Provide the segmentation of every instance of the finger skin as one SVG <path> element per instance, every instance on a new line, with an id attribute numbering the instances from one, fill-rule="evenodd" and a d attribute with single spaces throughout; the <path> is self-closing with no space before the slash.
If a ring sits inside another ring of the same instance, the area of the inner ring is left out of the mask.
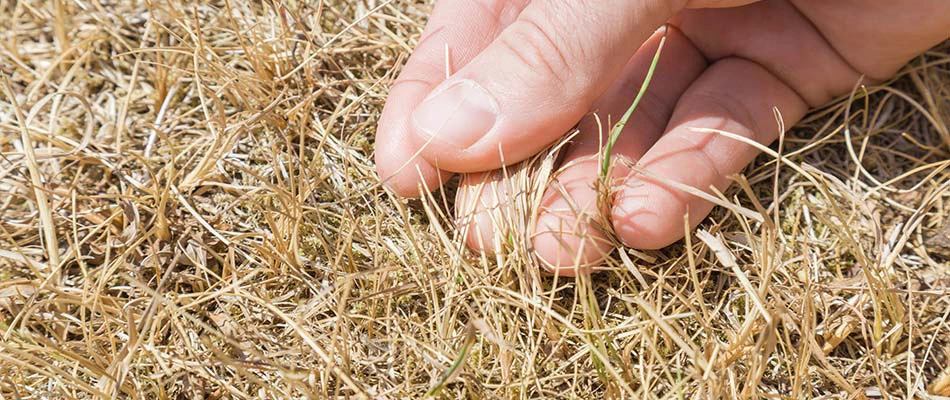
<path id="1" fill-rule="evenodd" d="M 672 19 L 670 23 L 680 28 L 711 62 L 728 57 L 740 57 L 758 63 L 794 90 L 813 107 L 819 106 L 852 89 L 861 76 L 825 39 L 812 23 L 802 16 L 794 6 L 785 0 L 768 0 L 736 8 L 685 10 Z"/>
<path id="2" fill-rule="evenodd" d="M 378 125 L 375 156 L 378 173 L 382 182 L 396 194 L 407 197 L 418 197 L 420 184 L 429 190 L 434 190 L 451 177 L 451 173 L 439 170 L 418 155 L 419 145 L 410 138 L 409 117 L 418 104 L 446 77 L 446 48 L 449 48 L 449 67 L 457 69 L 467 64 L 481 52 L 508 25 L 513 22 L 529 0 L 443 0 L 437 3 L 423 36 L 391 90 Z"/>
<path id="3" fill-rule="evenodd" d="M 427 118 L 413 120 L 413 135 L 425 158 L 442 169 L 457 172 L 474 172 L 491 170 L 529 158 L 559 138 L 580 120 L 596 100 L 616 80 L 627 61 L 647 38 L 677 10 L 686 4 L 684 0 L 605 0 L 593 2 L 569 2 L 554 0 L 534 0 L 520 15 L 493 43 L 454 76 L 433 92 L 443 93 L 463 84 L 478 87 L 479 98 L 488 96 L 484 109 L 494 109 L 494 123 L 471 132 L 459 124 L 430 125 Z M 457 129 L 445 130 L 443 126 L 453 126 Z M 437 103 L 438 96 L 427 100 Z M 463 107 L 457 114 L 465 114 Z M 454 140 L 464 136 L 466 140 Z"/>
<path id="4" fill-rule="evenodd" d="M 779 109 L 786 126 L 791 126 L 807 112 L 808 106 L 798 94 L 760 65 L 744 59 L 732 57 L 719 60 L 712 65 L 690 86 L 677 105 L 666 133 L 659 140 L 642 158 L 639 165 L 650 176 L 633 171 L 628 178 L 617 187 L 612 212 L 612 221 L 617 237 L 628 246 L 641 249 L 656 249 L 664 247 L 684 236 L 683 216 L 688 214 L 690 227 L 694 227 L 712 210 L 713 204 L 679 190 L 664 182 L 672 181 L 708 192 L 714 187 L 723 191 L 729 184 L 729 176 L 741 171 L 759 153 L 754 147 L 714 133 L 697 133 L 690 128 L 712 128 L 751 138 L 760 143 L 767 144 L 775 140 L 779 134 L 772 107 Z"/>
<path id="5" fill-rule="evenodd" d="M 821 33 L 824 38 L 856 69 L 870 78 L 880 81 L 889 79 L 904 65 L 913 58 L 950 37 L 950 0 L 908 0 L 902 1 L 870 0 L 789 0 Z"/>

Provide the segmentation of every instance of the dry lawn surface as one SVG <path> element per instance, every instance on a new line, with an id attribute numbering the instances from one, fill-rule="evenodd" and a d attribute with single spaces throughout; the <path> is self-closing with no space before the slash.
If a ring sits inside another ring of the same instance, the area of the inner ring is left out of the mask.
<path id="1" fill-rule="evenodd" d="M 527 216 L 551 175 L 551 155 L 514 169 L 510 182 L 520 192 L 502 254 L 487 259 L 467 252 L 454 228 L 451 187 L 424 200 L 398 200 L 381 189 L 372 161 L 374 129 L 390 83 L 417 40 L 431 4 L 408 0 L 220 1 L 0 0 L 0 399 L 131 398 L 437 398 L 922 398 L 950 394 L 950 49 L 947 43 L 916 59 L 885 87 L 864 87 L 812 114 L 741 175 L 712 216 L 684 241 L 660 252 L 621 251 L 601 273 L 573 280 L 542 275 L 528 252 Z"/>

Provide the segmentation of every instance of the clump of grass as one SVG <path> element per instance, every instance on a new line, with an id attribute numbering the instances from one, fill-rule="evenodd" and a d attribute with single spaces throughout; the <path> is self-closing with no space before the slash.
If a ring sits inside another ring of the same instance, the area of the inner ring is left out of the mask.
<path id="1" fill-rule="evenodd" d="M 698 233 L 664 251 L 621 251 L 599 274 L 576 280 L 542 275 L 531 257 L 528 227 L 543 190 L 555 179 L 555 149 L 508 171 L 500 181 L 516 199 L 498 215 L 509 229 L 496 256 L 478 256 L 465 252 L 445 191 L 414 202 L 389 197 L 379 186 L 372 163 L 372 139 L 389 83 L 418 37 L 429 3 L 372 1 L 274 2 L 98 2 L 53 0 L 0 3 L 0 249 L 0 396 L 7 398 L 294 398 L 543 397 L 588 398 L 919 397 L 950 394 L 950 286 L 946 221 L 950 212 L 950 147 L 945 135 L 950 117 L 950 46 L 945 44 L 921 56 L 884 87 L 864 87 L 809 116 L 742 175 Z"/>

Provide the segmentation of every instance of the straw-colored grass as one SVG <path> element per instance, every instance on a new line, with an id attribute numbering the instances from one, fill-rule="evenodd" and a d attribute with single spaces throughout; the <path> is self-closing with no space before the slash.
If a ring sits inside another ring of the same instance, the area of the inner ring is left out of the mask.
<path id="1" fill-rule="evenodd" d="M 623 398 L 816 397 L 833 398 L 950 396 L 950 55 L 948 43 L 916 59 L 885 87 L 863 87 L 808 117 L 739 178 L 712 216 L 684 241 L 660 252 L 622 251 L 602 273 L 574 280 L 541 275 L 525 246 L 526 217 L 550 174 L 550 157 L 509 171 L 520 196 L 506 217 L 514 223 L 501 255 L 487 259 L 465 252 L 451 219 L 451 189 L 420 201 L 400 200 L 381 190 L 372 162 L 374 128 L 390 83 L 419 35 L 429 7 L 428 1 L 336 0 L 301 2 L 0 0 L 0 398 L 419 398 L 429 393 L 448 398 Z"/>

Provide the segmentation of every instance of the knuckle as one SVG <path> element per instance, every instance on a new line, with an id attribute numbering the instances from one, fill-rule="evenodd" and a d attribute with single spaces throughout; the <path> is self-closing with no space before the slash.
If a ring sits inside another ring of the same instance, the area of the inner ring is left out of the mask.
<path id="1" fill-rule="evenodd" d="M 430 87 L 434 87 L 440 83 L 444 74 L 444 68 L 429 61 L 424 59 L 419 60 L 407 65 L 393 82 L 392 89 L 406 85 L 422 85 Z"/>
<path id="2" fill-rule="evenodd" d="M 572 76 L 572 65 L 569 61 L 571 57 L 566 52 L 565 45 L 551 32 L 529 18 L 522 18 L 510 27 L 506 34 L 499 37 L 499 42 L 511 52 L 515 59 L 520 60 L 524 67 L 533 73 L 541 73 L 546 78 L 552 78 L 563 85 L 567 83 L 567 79 Z"/>
<path id="3" fill-rule="evenodd" d="M 528 0 L 474 0 L 473 4 L 482 10 L 501 26 L 506 26 L 510 24 L 517 18 L 519 11 L 526 6 Z"/>

